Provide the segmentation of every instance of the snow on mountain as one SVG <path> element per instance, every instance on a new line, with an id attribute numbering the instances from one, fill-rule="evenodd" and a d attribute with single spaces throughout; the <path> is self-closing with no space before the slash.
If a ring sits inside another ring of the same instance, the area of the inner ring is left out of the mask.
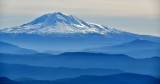
<path id="1" fill-rule="evenodd" d="M 116 33 L 120 33 L 121 31 L 114 29 L 109 28 L 102 25 L 86 22 L 76 17 L 71 15 L 68 15 L 58 12 L 54 13 L 52 13 L 46 14 L 26 24 L 24 24 L 20 26 L 11 28 L 7 28 L 0 30 L 1 32 L 10 33 L 19 33 L 36 34 L 47 34 L 60 33 L 65 34 L 76 33 L 80 33 L 85 34 L 89 33 L 106 34 L 109 32 Z"/>

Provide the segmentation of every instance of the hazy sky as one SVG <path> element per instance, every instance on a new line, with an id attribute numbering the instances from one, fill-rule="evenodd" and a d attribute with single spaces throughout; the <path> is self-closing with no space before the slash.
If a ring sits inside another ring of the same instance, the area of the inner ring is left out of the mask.
<path id="1" fill-rule="evenodd" d="M 160 18 L 158 12 L 159 9 L 158 4 L 158 0 L 0 0 L 0 6 L 1 10 L 0 15 L 0 28 L 17 26 L 30 21 L 46 13 L 57 12 L 63 12 L 65 13 L 74 15 L 86 21 L 96 23 L 102 24 L 107 26 L 127 31 L 136 33 L 143 34 L 155 35 L 160 36 Z"/>

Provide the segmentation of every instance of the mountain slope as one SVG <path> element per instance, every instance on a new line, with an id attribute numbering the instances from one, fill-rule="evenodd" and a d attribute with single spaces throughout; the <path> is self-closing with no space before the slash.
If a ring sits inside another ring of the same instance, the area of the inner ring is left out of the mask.
<path id="1" fill-rule="evenodd" d="M 124 54 L 137 58 L 144 58 L 158 56 L 160 55 L 159 50 L 160 52 L 160 43 L 150 41 L 146 40 L 141 40 L 139 39 L 135 40 L 134 40 L 130 42 L 124 43 L 117 45 L 103 47 L 97 48 L 87 49 L 83 51 L 92 52 L 106 53 L 117 54 L 119 53 Z"/>
<path id="2" fill-rule="evenodd" d="M 4 53 L 13 54 L 33 54 L 38 53 L 36 51 L 28 49 L 17 47 L 19 46 L 13 45 L 5 42 L 1 42 L 0 40 L 0 53 Z"/>

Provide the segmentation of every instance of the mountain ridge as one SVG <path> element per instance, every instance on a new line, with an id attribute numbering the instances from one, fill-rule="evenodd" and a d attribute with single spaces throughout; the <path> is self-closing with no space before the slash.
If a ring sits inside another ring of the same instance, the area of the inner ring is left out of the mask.
<path id="1" fill-rule="evenodd" d="M 23 78 L 21 77 L 27 78 L 43 80 L 52 80 L 64 78 L 77 77 L 81 75 L 97 75 L 99 76 L 108 75 L 121 73 L 125 73 L 124 71 L 117 69 L 111 69 L 95 68 L 85 68 L 87 69 L 75 68 L 59 67 L 49 67 L 37 66 L 33 66 L 25 64 L 12 64 L 4 63 L 0 62 L 0 64 L 3 69 L 1 70 L 0 71 L 4 73 L 0 73 L 0 76 L 3 76 L 8 77 L 13 79 L 18 78 Z"/>
<path id="2" fill-rule="evenodd" d="M 139 59 L 130 57 L 126 55 L 122 55 L 106 54 L 96 54 L 78 53 L 74 52 L 76 53 L 63 54 L 57 55 L 49 55 L 41 54 L 43 55 L 38 54 L 26 55 L 18 55 L 20 56 L 9 54 L 1 54 L 0 52 L 0 62 L 16 64 L 26 64 L 36 66 L 54 67 L 62 67 L 79 68 L 97 68 L 114 69 L 119 69 L 125 71 L 125 72 L 136 73 L 151 75 L 157 77 L 159 77 L 159 73 L 160 74 L 158 70 L 159 70 L 160 63 L 160 57 L 148 58 Z"/>
<path id="3" fill-rule="evenodd" d="M 39 53 L 37 51 L 29 49 L 18 47 L 20 46 L 15 45 L 5 42 L 0 41 L 0 53 L 4 53 L 13 54 L 30 54 Z"/>
<path id="4" fill-rule="evenodd" d="M 78 84 L 86 84 L 84 83 L 91 84 L 158 84 L 160 81 L 160 79 L 157 79 L 151 76 L 138 74 L 130 73 L 123 73 L 121 74 L 117 74 L 106 76 L 91 76 L 83 75 L 79 77 L 75 78 L 62 79 L 56 80 L 55 81 L 59 84 L 64 84 L 62 83 L 67 84 L 72 84 L 70 83 L 76 84 L 78 81 Z"/>
<path id="5" fill-rule="evenodd" d="M 152 77 L 153 76 L 145 75 L 138 74 L 128 73 L 121 73 L 123 74 L 118 74 L 106 76 L 99 76 L 83 75 L 78 77 L 72 78 L 61 79 L 55 80 L 30 80 L 26 81 L 22 80 L 21 81 L 11 80 L 6 77 L 0 77 L 0 81 L 6 82 L 4 83 L 7 84 L 52 84 L 50 83 L 57 84 L 159 84 L 160 80 L 160 79 Z"/>
<path id="6" fill-rule="evenodd" d="M 129 42 L 126 42 L 121 44 L 109 46 L 106 46 L 95 48 L 83 50 L 83 51 L 87 52 L 91 52 L 104 53 L 117 54 L 119 53 L 128 55 L 135 58 L 146 58 L 155 56 L 159 56 L 158 50 L 159 52 L 160 48 L 160 43 L 147 40 L 139 39 L 134 40 Z"/>

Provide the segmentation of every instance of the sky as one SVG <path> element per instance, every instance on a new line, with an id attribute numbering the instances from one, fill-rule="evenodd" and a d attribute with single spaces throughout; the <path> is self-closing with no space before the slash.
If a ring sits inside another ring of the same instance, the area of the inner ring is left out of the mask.
<path id="1" fill-rule="evenodd" d="M 40 16 L 47 13 L 60 12 L 61 12 L 73 15 L 78 17 L 85 21 L 95 23 L 101 24 L 111 28 L 114 28 L 139 34 L 145 34 L 149 35 L 160 36 L 160 18 L 158 10 L 160 10 L 158 6 L 158 0 L 0 0 L 0 11 L 1 9 L 0 16 L 0 28 L 4 28 L 17 26 L 31 21 Z"/>

